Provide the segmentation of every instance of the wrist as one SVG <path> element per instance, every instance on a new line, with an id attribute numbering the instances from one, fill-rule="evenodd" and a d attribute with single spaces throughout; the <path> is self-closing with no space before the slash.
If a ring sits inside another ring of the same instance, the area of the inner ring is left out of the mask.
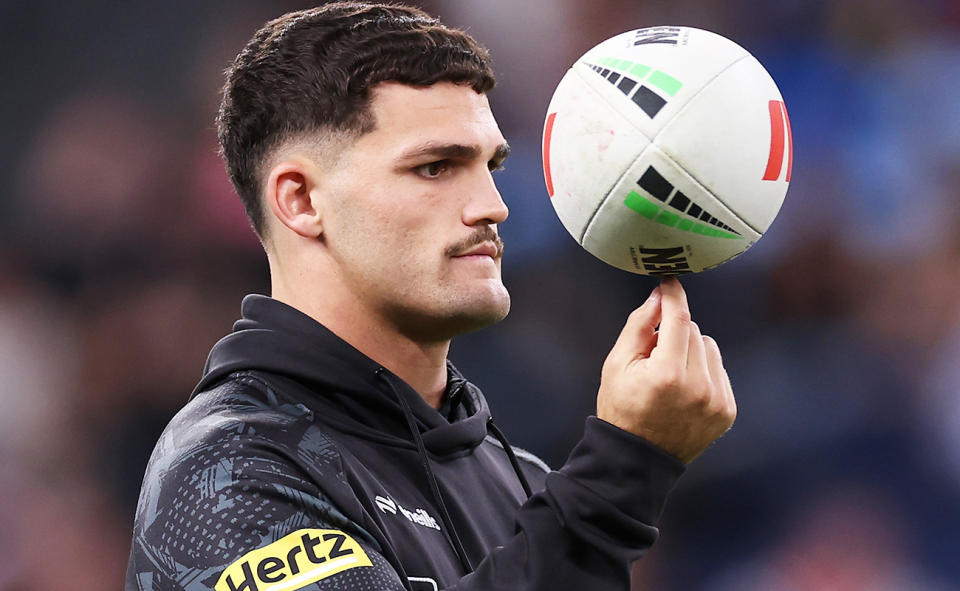
<path id="1" fill-rule="evenodd" d="M 590 417 L 586 420 L 584 436 L 571 453 L 567 462 L 560 471 L 636 519 L 652 525 L 658 520 L 670 492 L 686 468 L 681 461 L 649 441 L 596 417 Z"/>

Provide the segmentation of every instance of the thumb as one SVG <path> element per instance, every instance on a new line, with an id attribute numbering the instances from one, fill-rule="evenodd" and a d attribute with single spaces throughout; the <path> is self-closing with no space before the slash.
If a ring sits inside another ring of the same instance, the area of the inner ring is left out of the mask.
<path id="1" fill-rule="evenodd" d="M 661 318 L 661 293 L 659 285 L 651 293 L 647 300 L 630 314 L 611 352 L 614 355 L 628 361 L 641 357 L 647 357 L 656 344 L 657 338 L 656 330 Z"/>

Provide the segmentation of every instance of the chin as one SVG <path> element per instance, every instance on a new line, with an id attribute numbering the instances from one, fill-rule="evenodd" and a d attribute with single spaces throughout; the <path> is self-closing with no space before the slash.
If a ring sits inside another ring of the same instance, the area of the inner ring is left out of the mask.
<path id="1" fill-rule="evenodd" d="M 443 327 L 442 332 L 449 338 L 462 334 L 478 330 L 494 324 L 504 319 L 510 310 L 510 297 L 503 285 L 499 283 L 499 288 L 472 294 L 457 301 L 452 304 L 445 313 L 440 314 L 441 319 L 439 324 Z"/>
<path id="2" fill-rule="evenodd" d="M 484 302 L 484 305 L 479 305 L 475 308 L 464 312 L 462 319 L 462 323 L 465 328 L 459 334 L 476 330 L 492 325 L 502 320 L 508 315 L 510 308 L 510 298 L 504 289 L 503 296 L 493 301 Z"/>
<path id="3" fill-rule="evenodd" d="M 499 290 L 458 298 L 437 309 L 428 310 L 423 308 L 416 310 L 407 309 L 403 311 L 401 325 L 404 333 L 417 340 L 428 341 L 437 341 L 448 340 L 460 335 L 481 329 L 503 320 L 510 310 L 510 296 L 501 283 Z"/>

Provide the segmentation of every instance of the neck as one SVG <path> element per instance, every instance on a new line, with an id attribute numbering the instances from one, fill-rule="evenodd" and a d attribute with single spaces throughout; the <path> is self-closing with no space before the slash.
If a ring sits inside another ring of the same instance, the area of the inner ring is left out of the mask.
<path id="1" fill-rule="evenodd" d="M 323 301 L 319 301 L 315 294 L 322 290 L 293 290 L 288 282 L 278 281 L 275 275 L 272 279 L 272 297 L 297 309 L 314 319 L 355 348 L 383 366 L 406 382 L 433 408 L 439 408 L 446 389 L 447 379 L 446 359 L 449 349 L 450 339 L 433 342 L 417 341 L 405 335 L 394 326 L 374 313 L 362 308 L 355 297 L 337 297 L 336 291 L 325 288 Z"/>

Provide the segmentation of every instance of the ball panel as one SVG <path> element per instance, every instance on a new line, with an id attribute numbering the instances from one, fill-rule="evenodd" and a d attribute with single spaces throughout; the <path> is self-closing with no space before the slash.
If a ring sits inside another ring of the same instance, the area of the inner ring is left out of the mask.
<path id="1" fill-rule="evenodd" d="M 772 79 L 756 59 L 748 56 L 732 66 L 712 81 L 677 116 L 670 120 L 656 140 L 657 146 L 694 177 L 755 230 L 764 233 L 780 209 L 788 186 L 787 177 L 792 148 L 789 144 L 785 113 L 780 93 Z"/>
<path id="2" fill-rule="evenodd" d="M 558 86 L 548 109 L 544 137 L 544 168 L 548 194 L 564 226 L 585 249 L 609 264 L 634 273 L 664 276 L 708 270 L 739 255 L 758 240 L 780 208 L 789 180 L 792 155 L 789 123 L 779 90 L 759 63 L 736 43 L 710 32 L 684 27 L 656 27 L 623 33 L 596 46 L 575 63 Z"/>
<path id="3" fill-rule="evenodd" d="M 598 94 L 571 70 L 562 80 L 548 108 L 547 123 L 544 132 L 544 170 L 549 172 L 548 185 L 553 191 L 551 202 L 565 228 L 579 241 L 589 219 L 593 216 L 603 199 L 636 156 L 651 142 L 628 121 L 608 106 Z"/>
<path id="4" fill-rule="evenodd" d="M 704 85 L 730 64 L 748 55 L 740 46 L 718 35 L 705 31 L 684 27 L 657 27 L 627 32 L 607 40 L 589 51 L 575 63 L 572 69 L 581 75 L 617 111 L 632 122 L 649 137 L 654 138 L 660 131 Z"/>
<path id="5" fill-rule="evenodd" d="M 650 275 L 673 275 L 701 271 L 718 265 L 740 254 L 761 237 L 734 214 L 701 185 L 655 146 L 650 146 L 633 164 L 606 198 L 587 228 L 581 243 L 586 250 L 609 264 L 631 272 Z"/>

